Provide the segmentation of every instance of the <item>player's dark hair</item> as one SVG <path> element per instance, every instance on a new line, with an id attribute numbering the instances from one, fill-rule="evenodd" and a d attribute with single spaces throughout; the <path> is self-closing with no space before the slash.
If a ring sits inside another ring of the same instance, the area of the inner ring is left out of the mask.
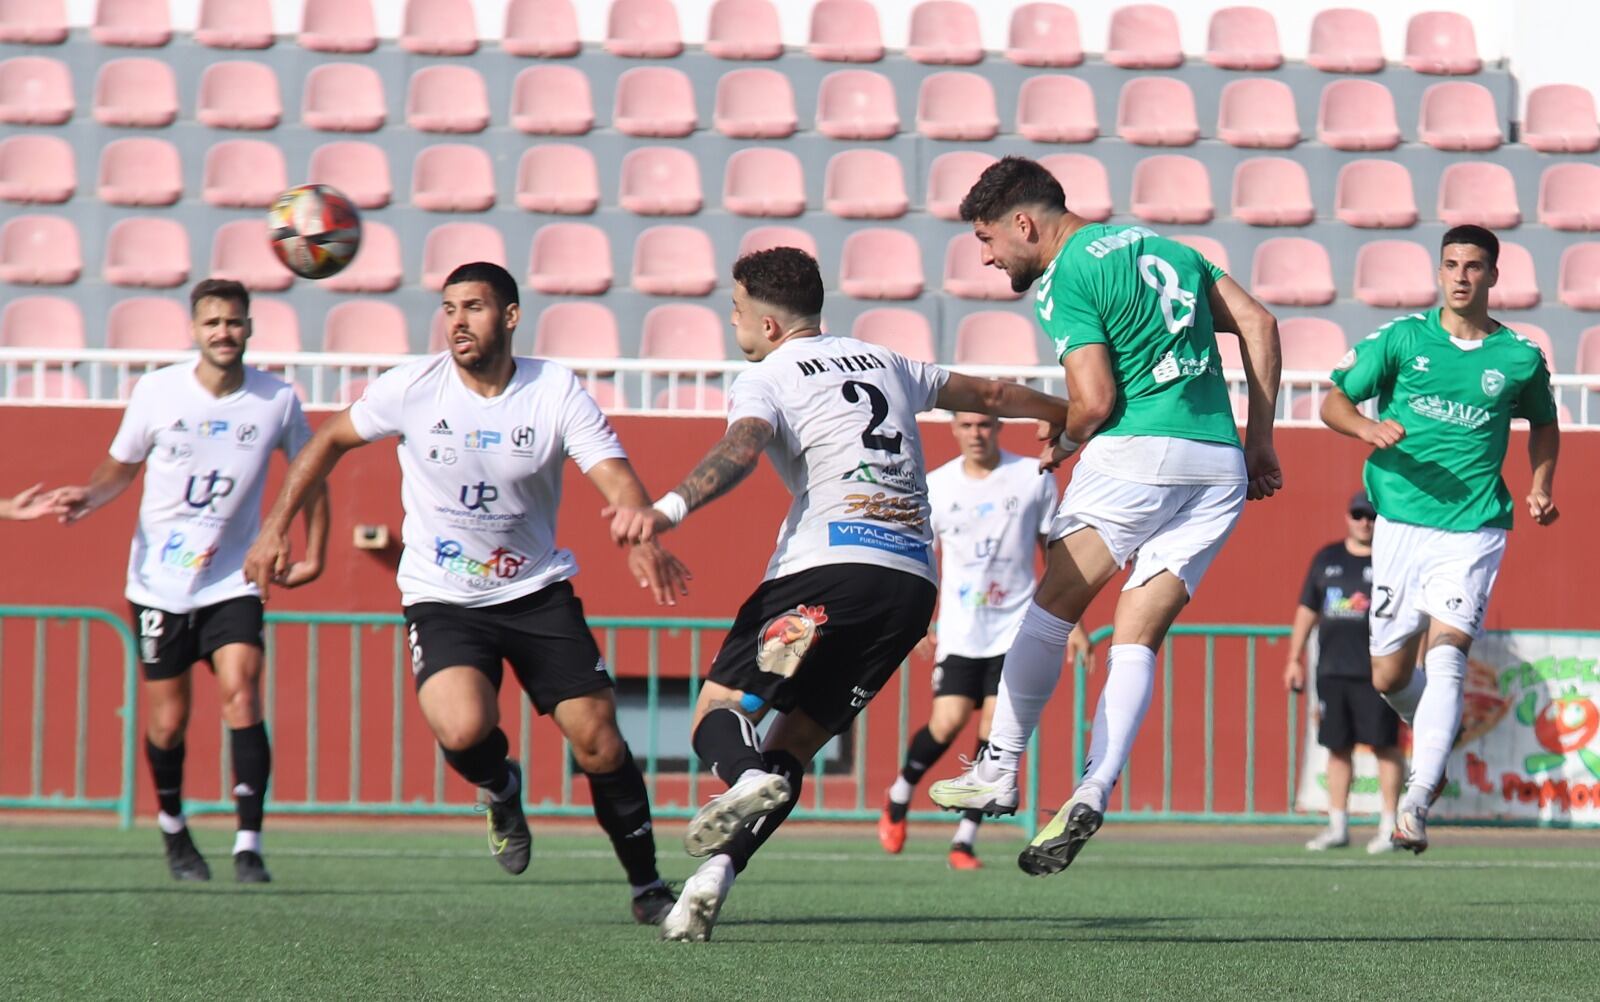
<path id="1" fill-rule="evenodd" d="M 732 273 L 735 282 L 742 285 L 750 298 L 778 307 L 796 316 L 813 316 L 821 313 L 824 301 L 824 288 L 817 261 L 803 250 L 792 247 L 777 247 L 744 255 L 734 263 Z"/>
<path id="2" fill-rule="evenodd" d="M 995 222 L 1022 206 L 1040 205 L 1058 212 L 1067 211 L 1064 192 L 1058 180 L 1044 167 L 1032 159 L 1014 155 L 1005 157 L 986 168 L 964 198 L 959 208 L 960 218 L 966 222 Z"/>
<path id="3" fill-rule="evenodd" d="M 479 261 L 464 264 L 457 267 L 448 275 L 443 284 L 445 288 L 457 284 L 471 282 L 482 282 L 489 286 L 502 312 L 511 305 L 519 305 L 519 291 L 515 280 L 503 266 L 489 262 Z"/>
<path id="4" fill-rule="evenodd" d="M 1446 231 L 1441 242 L 1441 249 L 1452 244 L 1466 244 L 1476 246 L 1485 250 L 1491 268 L 1497 267 L 1499 248 L 1499 240 L 1489 229 L 1473 224 L 1465 224 L 1455 226 Z"/>
<path id="5" fill-rule="evenodd" d="M 201 301 L 209 298 L 217 298 L 237 302 L 244 313 L 248 316 L 250 297 L 247 288 L 241 283 L 235 280 L 208 278 L 196 284 L 190 293 L 191 316 L 194 316 Z"/>

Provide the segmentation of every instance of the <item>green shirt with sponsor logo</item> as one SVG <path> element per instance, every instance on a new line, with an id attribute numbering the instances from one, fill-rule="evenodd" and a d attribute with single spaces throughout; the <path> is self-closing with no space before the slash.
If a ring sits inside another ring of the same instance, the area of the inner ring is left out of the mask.
<path id="1" fill-rule="evenodd" d="M 1058 360 L 1088 344 L 1106 345 L 1118 386 L 1118 400 L 1096 435 L 1173 437 L 1238 446 L 1238 438 L 1227 387 L 1222 376 L 1209 300 L 1210 289 L 1225 273 L 1193 248 L 1161 236 L 1146 227 L 1090 224 L 1074 233 L 1039 280 L 1034 308 L 1045 333 L 1053 339 Z"/>
<path id="2" fill-rule="evenodd" d="M 1396 319 L 1374 332 L 1344 357 L 1331 379 L 1354 402 L 1377 396 L 1380 418 L 1396 420 L 1407 432 L 1401 442 L 1389 449 L 1375 450 L 1365 465 L 1364 480 L 1376 510 L 1389 520 L 1455 531 L 1472 531 L 1485 527 L 1510 529 L 1513 503 L 1501 475 L 1512 418 L 1526 418 L 1534 425 L 1549 424 L 1558 418 L 1547 366 L 1539 347 L 1503 325 L 1472 349 L 1459 348 L 1439 322 L 1440 308 Z"/>

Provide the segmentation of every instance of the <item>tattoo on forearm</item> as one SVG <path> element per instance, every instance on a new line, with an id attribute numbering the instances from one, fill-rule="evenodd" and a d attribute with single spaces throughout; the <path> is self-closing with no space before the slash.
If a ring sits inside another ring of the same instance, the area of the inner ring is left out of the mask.
<path id="1" fill-rule="evenodd" d="M 686 502 L 689 509 L 693 510 L 727 493 L 753 471 L 773 432 L 767 423 L 751 417 L 734 422 L 724 437 L 675 490 Z"/>

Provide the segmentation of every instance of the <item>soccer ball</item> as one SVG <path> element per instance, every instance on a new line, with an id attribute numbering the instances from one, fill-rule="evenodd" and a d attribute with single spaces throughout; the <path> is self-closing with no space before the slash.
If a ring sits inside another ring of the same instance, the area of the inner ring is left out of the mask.
<path id="1" fill-rule="evenodd" d="M 361 241 L 361 225 L 358 213 L 351 201 L 336 189 L 323 184 L 304 184 L 281 193 L 268 210 L 268 229 L 272 248 L 279 259 L 294 273 L 307 279 L 325 279 L 344 269 L 356 256 Z"/>

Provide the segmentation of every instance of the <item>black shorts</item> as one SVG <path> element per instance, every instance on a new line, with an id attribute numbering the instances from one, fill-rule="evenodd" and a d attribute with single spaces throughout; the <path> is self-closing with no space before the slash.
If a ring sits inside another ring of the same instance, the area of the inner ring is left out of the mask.
<path id="1" fill-rule="evenodd" d="M 503 676 L 503 662 L 508 662 L 540 714 L 549 714 L 561 701 L 612 687 L 612 680 L 569 581 L 561 581 L 534 593 L 496 605 L 472 608 L 437 602 L 419 602 L 404 609 L 415 683 L 418 689 L 437 671 L 456 666 L 473 667 L 486 674 L 498 692 Z"/>
<path id="2" fill-rule="evenodd" d="M 997 695 L 1004 662 L 1004 655 L 982 658 L 971 658 L 951 654 L 942 659 L 935 668 L 933 675 L 934 696 L 959 696 L 968 698 L 981 705 L 986 699 Z"/>
<path id="3" fill-rule="evenodd" d="M 1320 715 L 1318 744 L 1330 749 L 1348 748 L 1356 743 L 1378 748 L 1398 745 L 1400 718 L 1377 691 L 1369 679 L 1338 676 L 1318 677 L 1317 683 Z"/>
<path id="4" fill-rule="evenodd" d="M 863 707 L 891 677 L 926 632 L 936 603 L 936 586 L 916 574 L 862 564 L 820 566 L 763 582 L 739 609 L 736 619 L 710 669 L 708 680 L 759 698 L 782 713 L 798 709 L 835 734 L 844 732 Z"/>
<path id="5" fill-rule="evenodd" d="M 221 647 L 239 642 L 263 649 L 263 603 L 257 596 L 242 596 L 184 613 L 175 613 L 131 603 L 133 625 L 139 639 L 139 653 L 145 677 L 149 682 L 174 678 L 186 673 L 196 661 L 208 660 Z"/>

